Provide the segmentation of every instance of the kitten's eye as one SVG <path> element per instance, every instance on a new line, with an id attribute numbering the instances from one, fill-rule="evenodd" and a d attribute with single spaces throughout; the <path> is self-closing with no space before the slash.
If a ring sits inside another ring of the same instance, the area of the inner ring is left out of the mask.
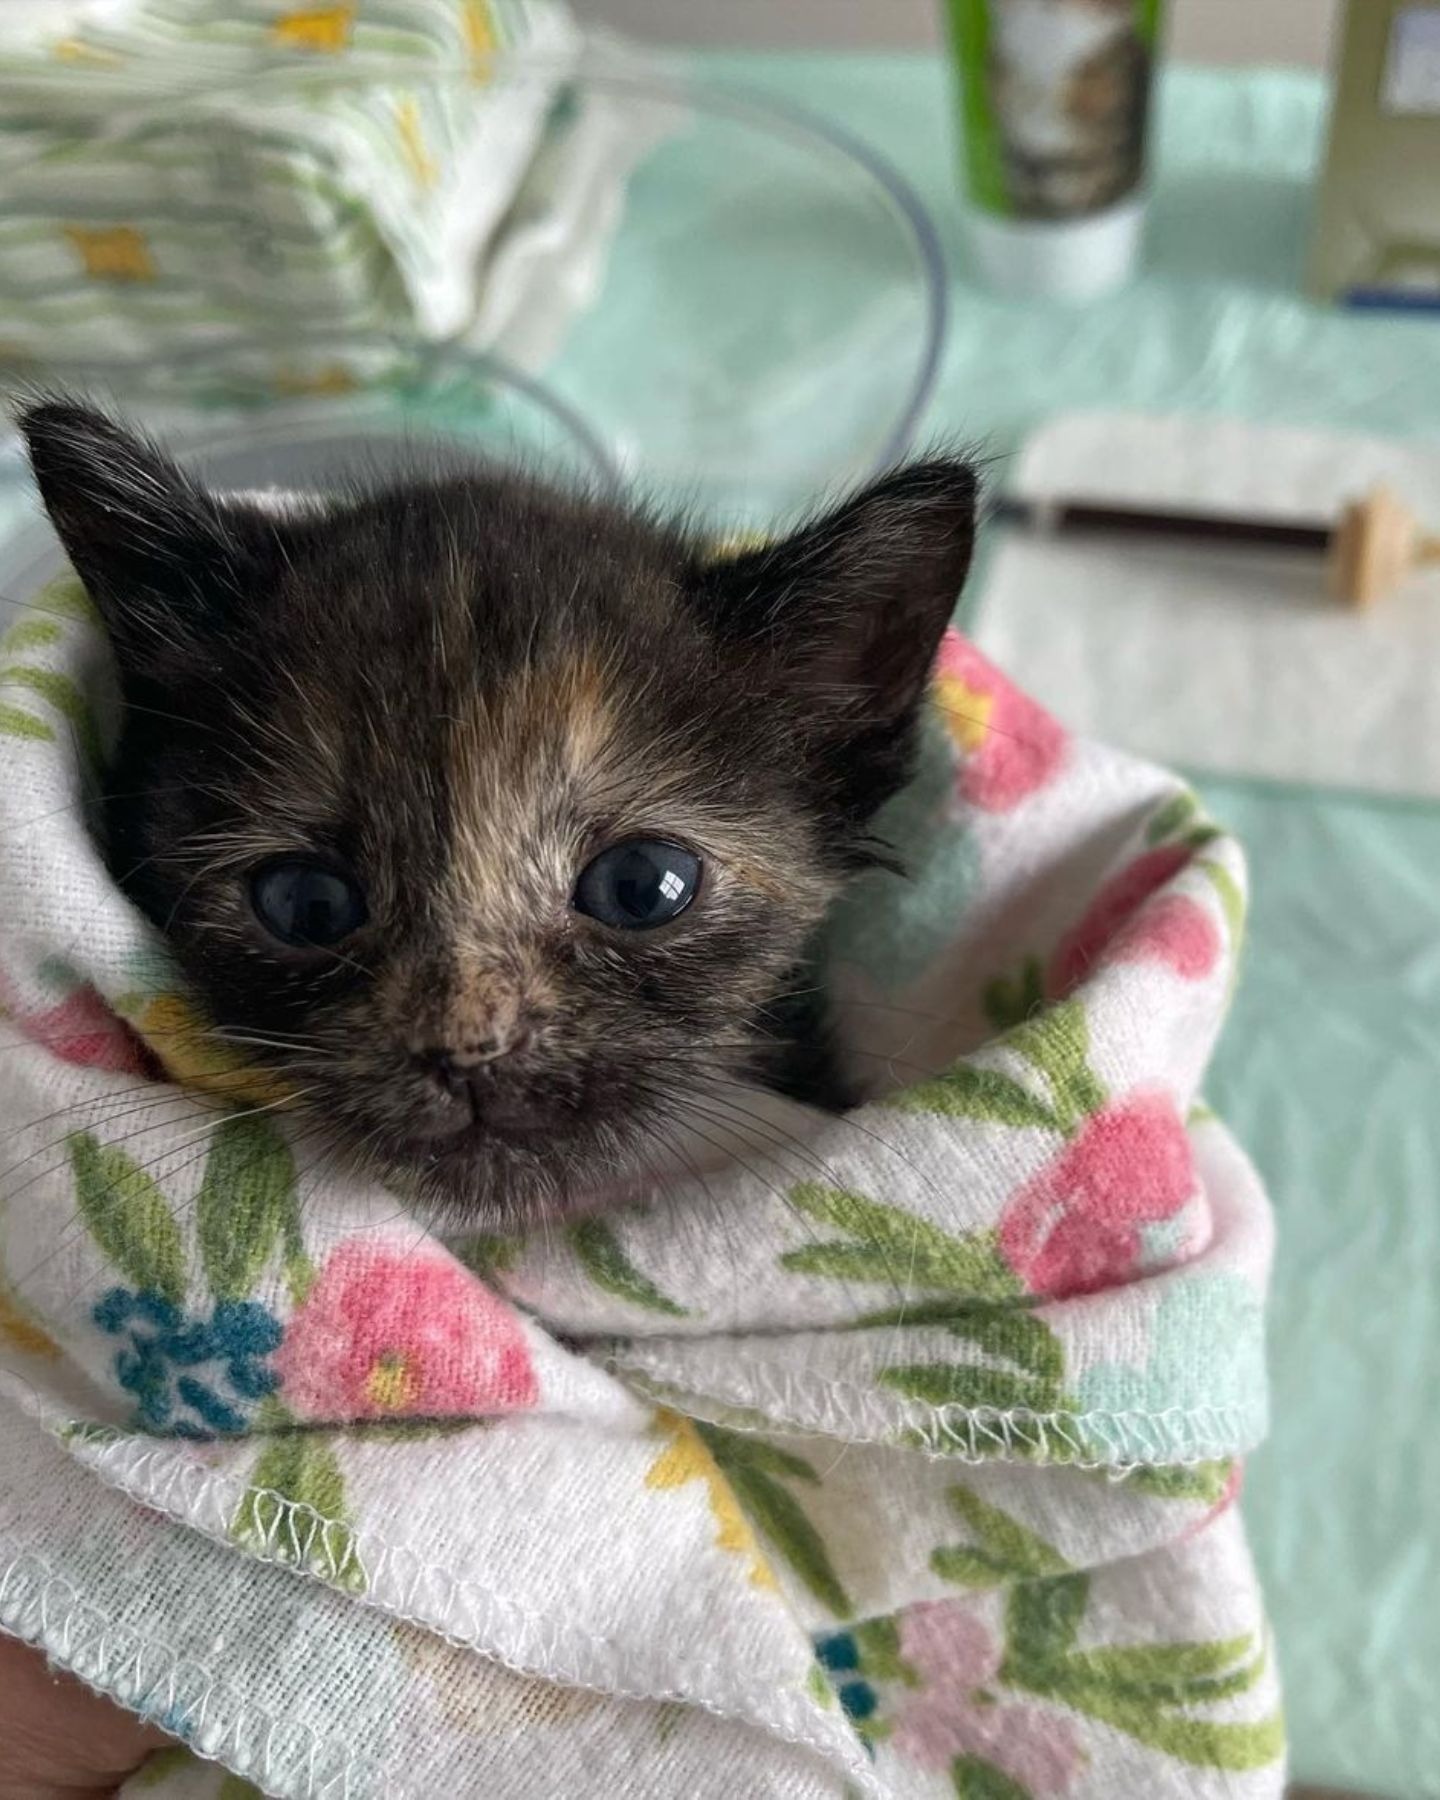
<path id="1" fill-rule="evenodd" d="M 261 865 L 251 876 L 250 891 L 252 906 L 261 924 L 276 938 L 295 947 L 323 947 L 336 944 L 359 928 L 368 916 L 364 896 L 356 883 L 324 864 L 299 858 L 283 858 Z"/>
<path id="2" fill-rule="evenodd" d="M 611 846 L 592 860 L 579 876 L 573 901 L 576 910 L 610 926 L 626 929 L 655 928 L 677 917 L 691 903 L 698 889 L 702 866 L 699 857 L 676 845 L 658 840 L 634 839 Z"/>

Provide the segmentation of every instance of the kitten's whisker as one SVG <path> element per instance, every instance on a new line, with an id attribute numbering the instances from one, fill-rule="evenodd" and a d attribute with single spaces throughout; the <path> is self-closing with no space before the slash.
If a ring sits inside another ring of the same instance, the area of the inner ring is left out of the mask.
<path id="1" fill-rule="evenodd" d="M 174 1213 L 178 1223 L 183 1226 L 190 1218 L 198 1205 L 199 1189 L 190 1198 L 174 1204 Z M 170 1175 L 183 1174 L 203 1160 L 208 1153 L 208 1147 L 190 1157 L 176 1171 L 171 1171 Z M 65 1305 L 70 1306 L 78 1299 L 82 1289 L 77 1284 L 65 1297 Z M 302 1143 L 310 1134 L 307 1130 L 296 1134 L 294 1143 Z M 95 1286 L 108 1278 L 102 1273 L 96 1279 Z M 246 1163 L 246 1169 L 257 1165 L 259 1152 L 255 1162 Z M 299 1181 L 297 1176 L 297 1198 L 299 1190 Z M 72 1234 L 72 1243 L 77 1234 Z"/>
<path id="2" fill-rule="evenodd" d="M 892 1156 L 918 1179 L 924 1191 L 934 1198 L 943 1214 L 946 1199 L 931 1178 L 907 1155 L 892 1142 L 860 1123 L 853 1112 L 826 1116 L 830 1123 L 852 1129 Z M 708 1078 L 735 1088 L 742 1093 L 753 1093 L 754 1089 L 733 1078 L 715 1073 Z M 806 1153 L 832 1184 L 836 1177 L 811 1150 Z M 804 1147 L 775 1120 L 766 1123 L 791 1138 L 798 1152 Z"/>
<path id="3" fill-rule="evenodd" d="M 166 1147 L 154 1156 L 143 1161 L 127 1158 L 129 1166 L 103 1190 L 102 1200 L 114 1194 L 124 1180 L 132 1179 L 135 1171 L 147 1176 L 197 1140 L 206 1140 L 202 1149 L 176 1166 L 165 1170 L 165 1180 L 172 1181 L 209 1155 L 210 1139 L 221 1120 L 212 1118 L 199 1130 L 176 1141 L 167 1137 Z M 25 1283 L 78 1240 L 79 1233 L 72 1231 L 20 1276 L 11 1276 L 17 1292 L 23 1293 Z M 114 1147 L 141 1136 L 170 1128 L 163 1123 L 152 1123 L 107 1142 L 106 1147 Z M 5 1197 L 5 1206 L 12 1206 L 18 1195 L 62 1166 L 58 1161 L 52 1168 L 29 1180 L 15 1193 Z M 223 1115 L 232 1119 L 249 1117 L 273 1111 L 281 1103 L 277 1102 Z M 85 1221 L 76 1214 L 83 1229 Z"/>
<path id="4" fill-rule="evenodd" d="M 109 1112 L 98 1118 L 90 1114 L 70 1127 L 61 1135 L 16 1161 L 0 1172 L 0 1184 L 38 1157 L 66 1143 L 82 1128 L 114 1124 L 171 1105 L 187 1097 L 173 1091 L 142 1104 L 131 1105 Z M 28 1189 L 28 1184 L 7 1193 L 0 1193 L 0 1203 L 8 1207 Z M 42 1120 L 20 1127 L 6 1137 L 16 1135 L 21 1130 L 34 1129 Z M 148 1125 L 129 1135 L 139 1135 L 156 1127 Z M 60 1113 L 46 1115 L 46 1119 L 53 1119 L 68 1109 L 60 1109 Z M 128 1141 L 122 1137 L 115 1142 Z M 85 1103 L 77 1103 L 76 1110 Z"/>
<path id="5" fill-rule="evenodd" d="M 813 1246 L 820 1242 L 813 1220 L 809 1219 L 797 1205 L 787 1189 L 771 1190 L 801 1227 Z M 763 1153 L 762 1146 L 751 1143 L 744 1135 L 744 1127 L 737 1119 L 717 1120 L 727 1132 L 740 1134 L 742 1143 Z M 719 1208 L 716 1213 L 728 1225 L 731 1221 L 733 1209 Z M 707 1183 L 703 1183 L 708 1198 L 714 1203 L 714 1197 Z M 735 1267 L 735 1253 L 731 1239 L 731 1251 L 732 1271 Z M 706 1245 L 702 1243 L 700 1261 L 703 1266 Z"/>

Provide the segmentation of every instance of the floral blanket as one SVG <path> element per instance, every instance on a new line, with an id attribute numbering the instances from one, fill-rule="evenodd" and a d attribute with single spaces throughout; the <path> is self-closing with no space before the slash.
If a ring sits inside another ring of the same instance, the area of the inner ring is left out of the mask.
<path id="1" fill-rule="evenodd" d="M 177 1735 L 126 1794 L 326 1796 L 962 1796 L 964 1800 L 1260 1800 L 1283 1791 L 1283 1743 L 1272 1654 L 1235 1502 L 1243 1457 L 1264 1433 L 1263 1300 L 1272 1228 L 1255 1175 L 1199 1093 L 1233 981 L 1245 910 L 1241 857 L 1172 777 L 1066 735 L 957 636 L 942 648 L 921 769 L 886 821 L 913 875 L 868 874 L 833 922 L 826 955 L 847 1048 L 874 1099 L 844 1119 L 774 1105 L 752 1117 L 743 1154 L 670 1189 L 521 1239 L 439 1239 L 292 1129 L 280 1095 L 209 1036 L 153 933 L 114 888 L 84 820 L 113 719 L 107 645 L 73 579 L 50 587 L 8 633 L 0 659 L 0 990 L 5 1078 L 0 1090 L 0 1623 Z"/>

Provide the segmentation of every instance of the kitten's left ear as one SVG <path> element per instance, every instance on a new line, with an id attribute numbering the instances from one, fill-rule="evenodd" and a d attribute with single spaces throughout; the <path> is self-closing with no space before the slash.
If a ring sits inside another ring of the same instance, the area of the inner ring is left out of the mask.
<path id="1" fill-rule="evenodd" d="M 972 467 L 959 460 L 935 459 L 896 470 L 782 541 L 709 565 L 698 578 L 700 601 L 718 634 L 764 650 L 784 686 L 838 729 L 884 734 L 908 723 L 925 690 L 940 637 L 954 610 L 972 555 L 977 484 Z"/>

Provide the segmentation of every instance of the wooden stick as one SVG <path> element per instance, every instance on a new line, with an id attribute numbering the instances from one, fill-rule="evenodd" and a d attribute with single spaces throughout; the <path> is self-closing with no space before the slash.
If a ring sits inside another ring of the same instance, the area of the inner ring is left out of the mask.
<path id="1" fill-rule="evenodd" d="M 1138 508 L 1124 508 L 1060 501 L 1000 499 L 991 515 L 1004 522 L 1019 524 L 1047 534 L 1157 537 L 1173 540 L 1324 551 L 1331 545 L 1332 529 L 1325 523 L 1266 521 L 1233 516 Z"/>
<path id="2" fill-rule="evenodd" d="M 1440 536 L 1421 533 L 1413 512 L 1390 490 L 1380 487 L 1346 507 L 1336 525 L 1315 521 L 1270 521 L 1239 516 L 1062 501 L 1001 498 L 992 510 L 995 518 L 1047 533 L 1158 538 L 1173 541 L 1299 550 L 1326 554 L 1331 588 L 1339 599 L 1357 609 L 1368 608 L 1422 565 L 1440 562 Z"/>

